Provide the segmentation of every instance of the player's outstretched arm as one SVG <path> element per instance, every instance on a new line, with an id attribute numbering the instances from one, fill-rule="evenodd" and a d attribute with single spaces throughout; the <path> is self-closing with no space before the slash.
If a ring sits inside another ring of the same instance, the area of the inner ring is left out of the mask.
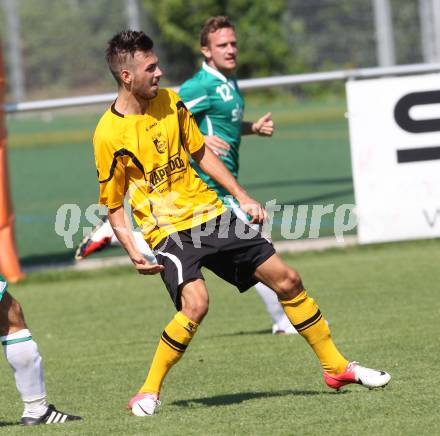
<path id="1" fill-rule="evenodd" d="M 192 157 L 206 174 L 226 189 L 229 193 L 235 197 L 240 204 L 241 208 L 252 217 L 251 223 L 262 223 L 266 216 L 265 210 L 263 208 L 259 203 L 250 197 L 244 189 L 237 181 L 224 164 L 208 147 L 203 147 L 192 155 Z"/>
<path id="2" fill-rule="evenodd" d="M 242 122 L 242 135 L 252 134 L 256 134 L 259 136 L 268 136 L 268 137 L 272 136 L 275 128 L 271 112 L 268 112 L 255 122 L 251 122 L 245 121 Z"/>
<path id="3" fill-rule="evenodd" d="M 123 247 L 127 252 L 135 267 L 140 274 L 148 275 L 160 273 L 165 268 L 161 265 L 153 264 L 148 261 L 138 249 L 134 239 L 131 226 L 130 221 L 122 205 L 117 208 L 108 210 L 108 215 L 109 221 L 117 238 Z"/>

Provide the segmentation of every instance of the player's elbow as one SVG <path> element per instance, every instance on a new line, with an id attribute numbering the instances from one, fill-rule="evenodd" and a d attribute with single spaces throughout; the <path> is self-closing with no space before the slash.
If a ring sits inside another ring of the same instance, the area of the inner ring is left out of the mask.
<path id="1" fill-rule="evenodd" d="M 196 163 L 200 165 L 203 165 L 203 159 L 205 155 L 206 147 L 204 144 L 200 149 L 195 152 L 191 154 L 191 156 Z"/>

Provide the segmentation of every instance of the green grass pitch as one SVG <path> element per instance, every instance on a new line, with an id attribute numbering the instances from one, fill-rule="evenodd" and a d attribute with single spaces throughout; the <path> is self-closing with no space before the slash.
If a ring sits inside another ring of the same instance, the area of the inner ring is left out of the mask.
<path id="1" fill-rule="evenodd" d="M 132 268 L 109 269 L 84 273 L 62 272 L 33 274 L 24 284 L 11 286 L 11 291 L 22 303 L 30 326 L 44 359 L 49 397 L 60 409 L 83 415 L 84 422 L 24 430 L 15 424 L 21 413 L 21 405 L 13 383 L 12 375 L 5 359 L 0 359 L 0 370 L 3 375 L 0 393 L 0 433 L 10 435 L 32 434 L 117 435 L 347 435 L 433 435 L 439 427 L 438 408 L 438 338 L 440 333 L 437 260 L 440 245 L 437 240 L 362 247 L 316 253 L 312 252 L 285 257 L 286 261 L 300 271 L 310 294 L 314 296 L 328 319 L 336 342 L 346 356 L 369 366 L 388 370 L 393 378 L 386 389 L 370 391 L 358 386 L 346 387 L 338 394 L 324 386 L 319 365 L 303 339 L 299 337 L 274 337 L 269 332 L 270 322 L 256 293 L 252 290 L 240 296 L 233 288 L 207 272 L 206 276 L 211 298 L 210 311 L 184 357 L 170 373 L 165 383 L 157 416 L 145 419 L 132 417 L 125 409 L 126 402 L 142 383 L 161 331 L 175 312 L 159 277 L 139 277 Z"/>

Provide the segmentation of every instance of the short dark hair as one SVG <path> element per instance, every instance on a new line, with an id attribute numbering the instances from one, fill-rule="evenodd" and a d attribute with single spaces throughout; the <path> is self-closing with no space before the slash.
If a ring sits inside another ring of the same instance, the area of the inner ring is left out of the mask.
<path id="1" fill-rule="evenodd" d="M 201 47 L 207 47 L 209 42 L 209 34 L 215 32 L 220 29 L 225 28 L 230 28 L 235 31 L 235 27 L 231 20 L 226 16 L 214 16 L 207 19 L 202 28 L 200 34 L 200 43 Z"/>
<path id="2" fill-rule="evenodd" d="M 130 56 L 133 58 L 136 51 L 147 52 L 153 50 L 153 41 L 143 31 L 124 30 L 113 36 L 108 42 L 106 52 L 106 60 L 110 70 L 119 85 L 121 84 L 120 74 L 121 66 L 125 65 L 127 61 L 127 57 Z"/>

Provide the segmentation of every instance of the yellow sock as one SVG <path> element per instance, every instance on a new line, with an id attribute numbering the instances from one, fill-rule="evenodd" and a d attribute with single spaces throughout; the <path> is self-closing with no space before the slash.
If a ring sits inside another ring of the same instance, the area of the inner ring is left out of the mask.
<path id="1" fill-rule="evenodd" d="M 171 367 L 179 361 L 187 347 L 197 330 L 198 324 L 192 321 L 179 311 L 165 328 L 162 334 L 147 377 L 139 392 L 146 393 L 151 393 L 159 395 L 162 383 Z"/>
<path id="2" fill-rule="evenodd" d="M 285 301 L 280 301 L 287 316 L 301 336 L 308 342 L 317 356 L 324 370 L 332 374 L 342 373 L 349 362 L 340 353 L 333 342 L 329 328 L 327 323 L 314 300 L 307 295 L 306 291 L 302 291 L 300 294 L 291 300 Z"/>

